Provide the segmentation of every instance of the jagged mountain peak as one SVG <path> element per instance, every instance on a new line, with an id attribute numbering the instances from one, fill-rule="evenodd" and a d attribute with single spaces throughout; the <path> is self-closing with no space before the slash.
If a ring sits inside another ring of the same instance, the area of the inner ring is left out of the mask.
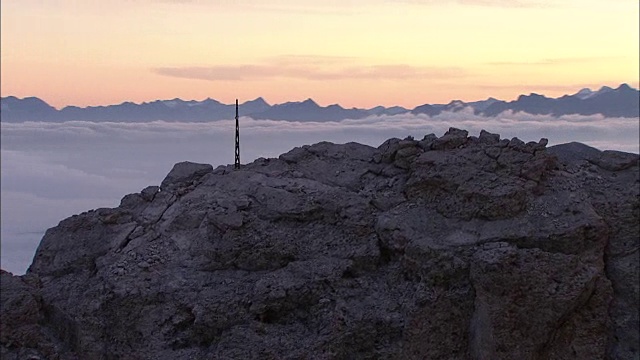
<path id="1" fill-rule="evenodd" d="M 633 88 L 626 83 L 622 83 L 619 87 L 614 90 L 619 91 L 627 91 L 634 90 Z"/>
<path id="2" fill-rule="evenodd" d="M 573 96 L 583 100 L 592 96 L 597 93 L 588 88 L 583 88 L 576 93 L 570 96 Z"/>
<path id="3" fill-rule="evenodd" d="M 242 105 L 247 105 L 251 104 L 258 105 L 264 105 L 269 106 L 269 105 L 263 97 L 258 97 L 258 98 L 244 102 Z"/>
<path id="4" fill-rule="evenodd" d="M 309 98 L 308 98 L 300 103 L 304 105 L 309 105 L 319 107 L 319 106 L 313 99 Z"/>
<path id="5" fill-rule="evenodd" d="M 549 98 L 541 94 L 535 93 L 531 93 L 528 95 L 520 95 L 516 101 L 528 100 L 533 99 L 549 99 Z"/>

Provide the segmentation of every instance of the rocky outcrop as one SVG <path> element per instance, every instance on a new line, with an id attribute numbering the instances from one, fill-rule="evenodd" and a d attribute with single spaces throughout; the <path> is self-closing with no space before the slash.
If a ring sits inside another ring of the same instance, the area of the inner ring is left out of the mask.
<path id="1" fill-rule="evenodd" d="M 638 155 L 599 151 L 576 143 L 547 148 L 545 139 L 528 143 L 485 132 L 476 137 L 452 127 L 444 136 L 427 135 L 422 139 L 390 139 L 377 148 L 352 143 L 337 145 L 326 142 L 294 149 L 276 159 L 259 159 L 238 169 L 189 163 L 177 163 L 159 187 L 148 187 L 140 193 L 125 196 L 118 208 L 93 210 L 64 220 L 45 234 L 27 275 L 20 277 L 2 273 L 2 358 L 32 358 L 133 359 L 211 359 L 279 358 L 342 359 L 365 358 L 412 359 L 629 359 L 638 357 L 638 248 L 639 222 Z"/>

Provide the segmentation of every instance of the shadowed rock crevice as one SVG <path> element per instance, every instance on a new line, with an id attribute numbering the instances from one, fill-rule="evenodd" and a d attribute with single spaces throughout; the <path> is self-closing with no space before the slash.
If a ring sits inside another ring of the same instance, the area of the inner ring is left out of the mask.
<path id="1" fill-rule="evenodd" d="M 184 162 L 175 165 L 161 184 L 124 197 L 116 209 L 96 209 L 64 220 L 45 234 L 26 276 L 18 277 L 2 272 L 1 358 L 16 359 L 28 356 L 56 359 L 168 358 L 175 359 L 242 358 L 562 359 L 589 358 L 625 359 L 638 357 L 638 278 L 640 221 L 638 155 L 598 150 L 574 143 L 547 148 L 547 139 L 527 143 L 483 131 L 476 137 L 454 127 L 440 137 L 430 133 L 422 138 L 389 139 L 376 148 L 353 143 L 339 145 L 326 142 L 298 147 L 274 159 L 261 158 L 239 169 Z"/>

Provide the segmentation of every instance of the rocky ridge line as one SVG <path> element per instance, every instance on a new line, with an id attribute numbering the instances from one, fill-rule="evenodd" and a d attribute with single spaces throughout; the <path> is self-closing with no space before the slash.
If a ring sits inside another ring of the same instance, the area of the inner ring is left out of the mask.
<path id="1" fill-rule="evenodd" d="M 453 127 L 441 137 L 430 134 L 421 139 L 389 139 L 377 148 L 353 143 L 338 145 L 325 142 L 296 148 L 274 160 L 261 158 L 238 169 L 185 162 L 176 164 L 161 184 L 124 197 L 117 209 L 97 209 L 64 220 L 46 233 L 26 276 L 17 277 L 2 271 L 0 353 L 3 359 L 111 359 L 308 358 L 319 359 L 384 358 L 512 359 L 637 358 L 640 350 L 638 331 L 638 246 L 639 222 L 638 155 L 597 150 L 575 142 L 546 149 L 547 140 L 526 143 L 483 131 L 476 137 Z"/>

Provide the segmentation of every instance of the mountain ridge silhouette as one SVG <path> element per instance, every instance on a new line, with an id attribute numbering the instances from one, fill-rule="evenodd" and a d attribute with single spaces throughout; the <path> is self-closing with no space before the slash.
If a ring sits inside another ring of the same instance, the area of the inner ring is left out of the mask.
<path id="1" fill-rule="evenodd" d="M 476 115 L 494 117 L 506 111 L 557 116 L 573 114 L 584 115 L 602 114 L 607 117 L 640 117 L 640 91 L 631 87 L 627 84 L 622 84 L 614 89 L 605 85 L 596 91 L 585 88 L 575 93 L 553 98 L 534 93 L 520 95 L 515 101 L 505 101 L 490 97 L 485 100 L 466 102 L 459 100 L 453 100 L 447 104 L 421 104 L 412 109 L 396 106 L 387 107 L 377 106 L 369 109 L 359 108 L 345 108 L 338 104 L 322 106 L 310 98 L 302 101 L 293 101 L 270 105 L 263 97 L 243 102 L 240 106 L 240 115 L 258 119 L 297 121 L 338 121 L 346 119 L 357 119 L 369 116 L 394 115 L 406 113 L 434 116 L 446 111 L 457 112 L 470 107 Z M 14 96 L 8 96 L 0 99 L 1 106 L 0 117 L 1 122 L 14 122 L 35 121 L 56 122 L 80 120 L 86 121 L 145 122 L 157 120 L 191 122 L 204 122 L 231 119 L 234 113 L 234 104 L 225 104 L 210 97 L 201 101 L 193 100 L 183 100 L 178 98 L 137 103 L 126 101 L 119 104 L 79 107 L 71 105 L 58 109 L 35 97 L 18 98 Z"/>

